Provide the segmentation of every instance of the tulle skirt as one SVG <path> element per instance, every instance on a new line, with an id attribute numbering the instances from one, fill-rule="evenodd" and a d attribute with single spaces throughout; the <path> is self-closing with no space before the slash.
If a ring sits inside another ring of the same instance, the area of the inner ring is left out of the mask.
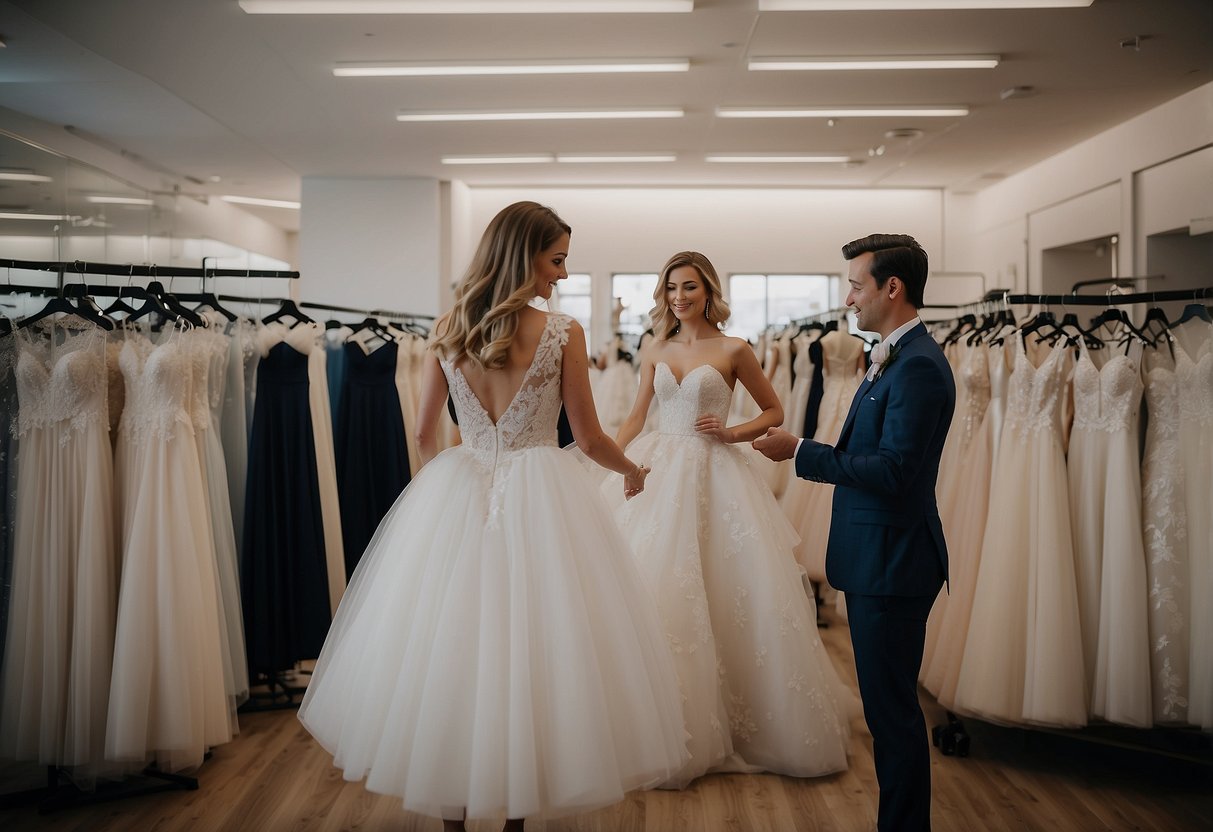
<path id="1" fill-rule="evenodd" d="M 351 579 L 310 682 L 298 716 L 351 781 L 365 778 L 368 790 L 400 797 L 406 810 L 449 818 L 556 816 L 616 803 L 628 790 L 663 783 L 687 758 L 677 679 L 654 605 L 596 488 L 573 456 L 550 446 L 514 453 L 493 472 L 462 446 L 444 452 L 422 470 L 384 518 Z"/>

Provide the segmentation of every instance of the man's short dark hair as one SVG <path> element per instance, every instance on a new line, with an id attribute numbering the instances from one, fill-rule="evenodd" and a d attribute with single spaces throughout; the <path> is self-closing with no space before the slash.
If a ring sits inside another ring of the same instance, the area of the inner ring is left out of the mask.
<path id="1" fill-rule="evenodd" d="M 900 234 L 874 234 L 848 243 L 841 250 L 847 262 L 867 252 L 873 252 L 870 270 L 878 287 L 883 287 L 890 277 L 897 276 L 906 287 L 908 299 L 916 309 L 924 305 L 923 297 L 928 270 L 928 257 L 926 252 L 912 236 Z"/>

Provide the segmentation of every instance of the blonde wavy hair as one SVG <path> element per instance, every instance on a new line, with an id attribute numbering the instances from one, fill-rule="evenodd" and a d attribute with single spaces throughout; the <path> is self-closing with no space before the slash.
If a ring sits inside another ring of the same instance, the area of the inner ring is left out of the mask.
<path id="1" fill-rule="evenodd" d="M 456 290 L 454 307 L 435 324 L 429 347 L 452 362 L 466 356 L 483 369 L 499 369 L 505 365 L 510 344 L 517 332 L 519 312 L 535 297 L 533 267 L 535 256 L 553 246 L 563 234 L 571 234 L 571 228 L 551 209 L 534 202 L 525 201 L 512 204 L 500 211 L 488 225 L 468 269 Z"/>
<path id="2" fill-rule="evenodd" d="M 720 280 L 714 267 L 705 255 L 692 251 L 683 251 L 672 256 L 662 268 L 653 296 L 655 305 L 649 314 L 655 336 L 663 340 L 667 339 L 679 330 L 679 321 L 670 307 L 666 295 L 666 285 L 673 270 L 685 266 L 691 266 L 700 274 L 708 293 L 707 320 L 717 328 L 721 328 L 732 312 L 723 296 Z"/>

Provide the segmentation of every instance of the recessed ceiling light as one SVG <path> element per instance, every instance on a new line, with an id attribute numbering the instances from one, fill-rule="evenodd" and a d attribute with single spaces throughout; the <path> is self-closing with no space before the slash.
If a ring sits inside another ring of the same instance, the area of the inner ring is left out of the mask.
<path id="1" fill-rule="evenodd" d="M 150 206 L 154 205 L 154 200 L 147 198 L 143 198 L 97 195 L 86 195 L 85 201 L 94 204 L 112 204 L 119 205 Z"/>
<path id="2" fill-rule="evenodd" d="M 475 63 L 418 62 L 385 64 L 343 63 L 332 70 L 335 77 L 435 77 L 458 76 L 526 75 L 603 74 L 682 72 L 689 71 L 690 59 L 665 58 L 641 60 L 554 61 L 487 61 Z"/>
<path id="3" fill-rule="evenodd" d="M 675 162 L 677 158 L 676 154 L 669 153 L 667 154 L 598 154 L 594 155 L 588 154 L 559 154 L 556 158 L 557 163 L 589 164 L 609 163 L 660 163 Z"/>
<path id="4" fill-rule="evenodd" d="M 814 164 L 845 163 L 851 160 L 847 155 L 799 154 L 773 154 L 709 154 L 705 156 L 705 161 L 711 163 L 735 163 L 758 164 L 774 163 L 793 164 Z"/>
<path id="5" fill-rule="evenodd" d="M 918 56 L 801 58 L 797 57 L 777 57 L 753 58 L 748 63 L 748 69 L 754 71 L 837 71 L 892 70 L 969 69 L 996 68 L 1001 57 L 993 55 L 978 56 Z"/>
<path id="6" fill-rule="evenodd" d="M 600 14 L 623 13 L 688 13 L 694 10 L 694 0 L 239 0 L 240 7 L 248 14 L 425 14 L 433 15 L 464 14 L 574 14 L 583 13 Z"/>
<path id="7" fill-rule="evenodd" d="M 1085 7 L 1092 5 L 1093 0 L 759 0 L 759 11 L 863 11 L 880 10 L 891 11 L 985 9 L 1019 9 L 1042 8 Z"/>
<path id="8" fill-rule="evenodd" d="M 219 198 L 226 202 L 236 204 L 293 209 L 297 210 L 301 207 L 301 203 L 296 201 L 280 200 L 248 197 L 233 195 L 223 195 Z"/>
<path id="9" fill-rule="evenodd" d="M 52 177 L 32 173 L 14 172 L 0 172 L 0 181 L 14 181 L 43 183 L 53 181 Z"/>
<path id="10" fill-rule="evenodd" d="M 484 156 L 441 156 L 441 163 L 449 165 L 486 165 L 509 164 L 541 164 L 553 162 L 555 157 L 551 154 L 532 154 L 528 155 Z"/>
<path id="11" fill-rule="evenodd" d="M 15 212 L 0 212 L 0 219 L 34 220 L 43 221 L 64 221 L 81 219 L 77 216 L 52 214 L 19 213 Z"/>
<path id="12" fill-rule="evenodd" d="M 835 107 L 813 108 L 717 108 L 716 115 L 723 118 L 841 118 L 874 117 L 961 117 L 968 114 L 968 108 L 963 106 L 951 106 L 931 107 Z"/>
<path id="13" fill-rule="evenodd" d="M 636 110 L 547 111 L 465 112 L 418 112 L 400 113 L 396 117 L 399 122 L 449 122 L 559 120 L 639 119 L 670 118 L 681 118 L 684 114 L 683 109 L 642 109 Z"/>

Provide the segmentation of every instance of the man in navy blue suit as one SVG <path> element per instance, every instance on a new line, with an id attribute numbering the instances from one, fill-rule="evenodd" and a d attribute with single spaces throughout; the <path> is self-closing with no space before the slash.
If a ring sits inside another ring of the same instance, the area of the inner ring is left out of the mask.
<path id="1" fill-rule="evenodd" d="M 954 409 L 954 378 L 943 354 L 918 317 L 929 267 L 925 250 L 909 235 L 875 234 L 847 244 L 842 251 L 849 264 L 847 307 L 854 309 L 860 330 L 880 333 L 881 341 L 872 349 L 872 367 L 856 393 L 836 446 L 798 438 L 778 428 L 753 442 L 754 447 L 776 462 L 794 457 L 798 477 L 835 484 L 826 566 L 828 582 L 846 595 L 848 617 L 865 717 L 873 738 L 875 763 L 880 792 L 878 818 L 879 832 L 930 830 L 930 750 L 917 690 L 928 613 L 947 576 L 947 554 L 935 493 L 940 457 Z"/>

